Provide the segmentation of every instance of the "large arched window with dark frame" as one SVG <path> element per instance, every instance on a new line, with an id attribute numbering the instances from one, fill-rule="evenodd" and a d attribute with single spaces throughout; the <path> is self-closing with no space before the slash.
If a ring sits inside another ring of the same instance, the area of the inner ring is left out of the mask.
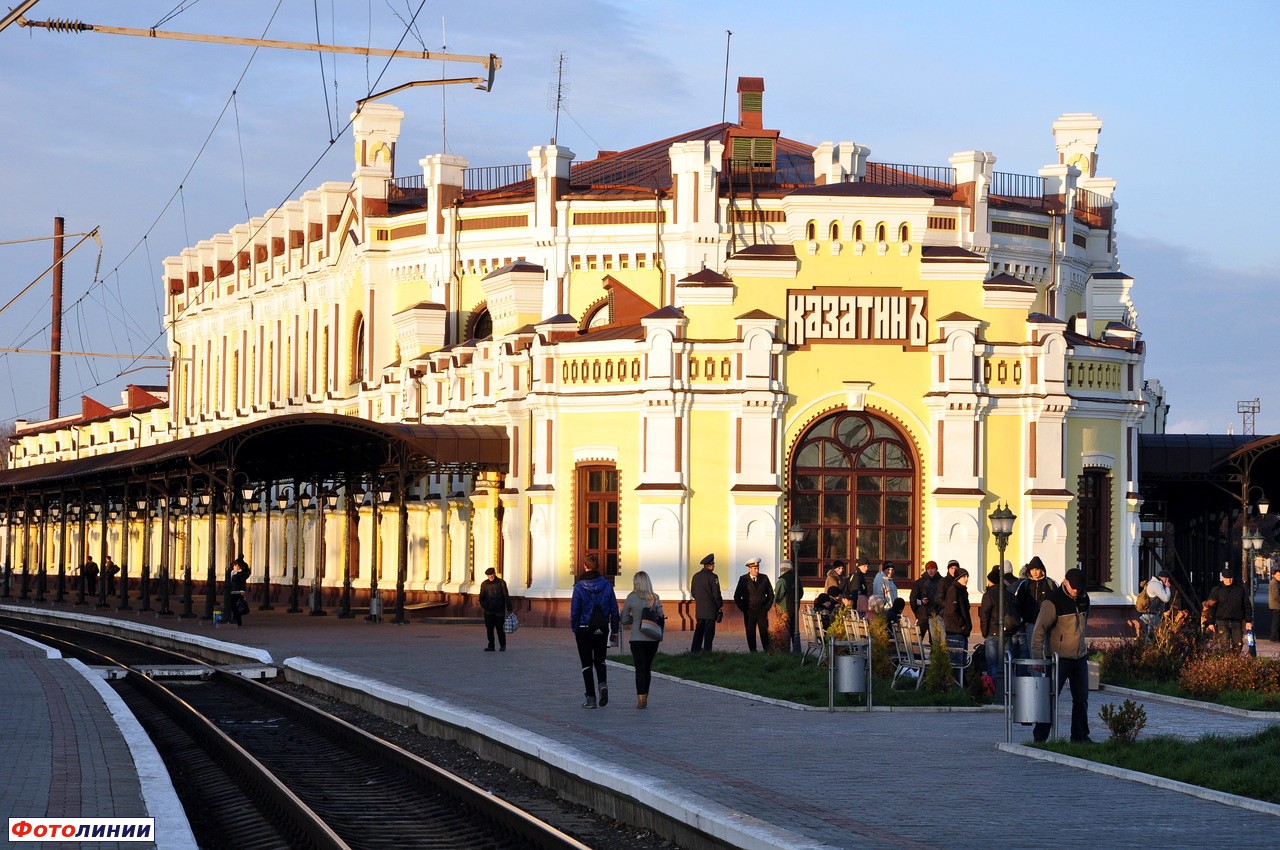
<path id="1" fill-rule="evenodd" d="M 809 428 L 796 445 L 790 465 L 790 521 L 804 529 L 804 539 L 795 544 L 791 557 L 802 581 L 820 581 L 836 559 L 850 564 L 863 557 L 878 565 L 887 560 L 898 565 L 901 578 L 914 563 L 913 542 L 917 534 L 918 466 L 908 440 L 892 422 L 868 412 L 841 411 L 822 418 Z"/>
<path id="2" fill-rule="evenodd" d="M 619 573 L 619 481 L 617 469 L 612 464 L 583 464 L 577 470 L 577 549 L 579 560 L 588 553 L 598 556 L 602 574 L 611 578 Z"/>

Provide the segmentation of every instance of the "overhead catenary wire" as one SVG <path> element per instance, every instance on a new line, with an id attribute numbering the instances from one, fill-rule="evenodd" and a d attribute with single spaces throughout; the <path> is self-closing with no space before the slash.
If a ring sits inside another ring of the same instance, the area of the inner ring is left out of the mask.
<path id="1" fill-rule="evenodd" d="M 147 239 L 177 199 L 184 210 L 184 235 L 189 245 L 190 238 L 186 228 L 184 185 L 207 150 L 211 140 L 226 114 L 228 107 L 234 107 L 234 90 L 228 98 L 179 183 L 143 234 L 129 249 L 108 275 L 114 274 L 118 277 L 120 268 L 136 253 L 139 247 L 145 247 L 149 257 L 149 245 Z M 345 122 L 316 158 L 288 191 L 285 198 L 275 209 L 279 210 L 310 176 L 344 133 L 348 130 L 359 112 L 358 107 L 356 113 Z M 393 56 L 389 56 L 375 79 L 368 81 L 369 58 L 377 52 L 371 49 L 365 52 L 367 88 L 372 93 L 388 69 Z M 95 383 L 91 386 L 85 387 L 62 400 L 93 390 L 129 371 L 137 363 L 136 359 L 124 366 L 116 375 L 100 381 L 94 375 Z M 416 20 L 425 4 L 423 0 L 411 18 L 392 53 L 398 53 L 402 44 L 413 30 Z M 240 86 L 253 63 L 259 48 L 255 46 L 236 82 L 236 90 Z M 151 338 L 144 350 L 150 350 L 164 338 L 166 332 L 162 330 Z M 282 0 L 278 1 L 263 31 L 264 35 L 269 30 L 279 11 Z M 251 242 L 270 219 L 268 219 L 245 238 Z M 72 306 L 78 308 L 91 293 L 86 291 Z M 370 40 L 372 36 L 372 12 L 370 8 Z M 171 322 L 176 321 L 183 313 L 171 316 Z M 205 283 L 200 291 L 201 296 L 209 284 Z M 93 287 L 102 281 L 95 280 Z"/>

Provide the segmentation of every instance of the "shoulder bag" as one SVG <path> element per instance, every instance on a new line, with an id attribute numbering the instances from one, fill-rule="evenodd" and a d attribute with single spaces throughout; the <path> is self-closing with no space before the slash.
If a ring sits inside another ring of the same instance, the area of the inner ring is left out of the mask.
<path id="1" fill-rule="evenodd" d="M 654 607 L 644 607 L 641 613 L 639 627 L 641 634 L 650 639 L 660 641 L 664 638 L 665 617 L 659 604 Z"/>

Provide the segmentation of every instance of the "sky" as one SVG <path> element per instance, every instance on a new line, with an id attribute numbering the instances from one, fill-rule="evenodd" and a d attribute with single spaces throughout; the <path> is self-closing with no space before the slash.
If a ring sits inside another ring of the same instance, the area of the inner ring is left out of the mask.
<path id="1" fill-rule="evenodd" d="M 414 174 L 420 157 L 446 150 L 478 166 L 527 163 L 528 148 L 549 142 L 558 125 L 549 104 L 562 54 L 566 87 L 556 140 L 587 160 L 599 150 L 621 150 L 735 117 L 734 83 L 739 75 L 765 78 L 764 124 L 802 142 L 851 141 L 870 146 L 873 161 L 943 166 L 957 150 L 994 151 L 997 170 L 1031 175 L 1056 160 L 1050 124 L 1063 112 L 1092 112 L 1103 118 L 1098 174 L 1118 180 L 1116 224 L 1120 267 L 1135 279 L 1133 294 L 1148 355 L 1145 375 L 1166 388 L 1171 433 L 1241 432 L 1237 401 L 1259 398 L 1256 433 L 1280 432 L 1280 347 L 1272 342 L 1280 290 L 1280 246 L 1272 204 L 1280 182 L 1272 154 L 1280 123 L 1274 97 L 1280 78 L 1280 2 L 1132 2 L 871 4 L 689 0 L 424 3 L 420 0 L 145 0 L 113 4 L 90 0 L 41 0 L 26 17 L 171 31 L 501 56 L 492 93 L 463 86 L 416 88 L 387 99 L 407 112 L 397 150 L 399 175 Z M 370 58 L 13 27 L 0 33 L 0 263 L 0 348 L 48 348 L 52 244 L 46 240 L 58 215 L 71 235 L 98 229 L 103 245 L 87 238 L 66 263 L 63 350 L 136 355 L 164 355 L 161 260 L 326 182 L 351 178 L 349 117 L 357 99 L 411 80 L 484 75 L 470 63 Z M 125 384 L 163 384 L 166 373 L 154 360 L 63 357 L 61 413 L 78 411 L 82 394 L 115 405 Z M 1 353 L 0 422 L 47 418 L 49 363 L 42 355 Z"/>

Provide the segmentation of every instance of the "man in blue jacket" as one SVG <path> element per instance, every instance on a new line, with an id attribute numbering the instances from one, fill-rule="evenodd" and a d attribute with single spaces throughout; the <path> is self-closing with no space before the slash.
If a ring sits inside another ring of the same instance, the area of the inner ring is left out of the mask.
<path id="1" fill-rule="evenodd" d="M 575 584 L 571 600 L 571 627 L 574 633 L 582 669 L 586 698 L 582 708 L 597 708 L 596 679 L 599 684 L 598 706 L 605 707 L 609 700 L 605 660 L 610 634 L 619 630 L 619 609 L 613 585 L 600 574 L 598 558 L 593 553 L 584 557 L 584 570 Z"/>

